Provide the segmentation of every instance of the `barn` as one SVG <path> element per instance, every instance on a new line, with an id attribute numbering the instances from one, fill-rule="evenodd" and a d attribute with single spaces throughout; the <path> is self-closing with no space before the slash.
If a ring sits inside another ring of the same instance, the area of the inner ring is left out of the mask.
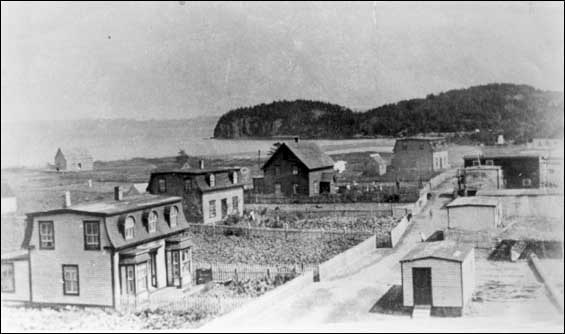
<path id="1" fill-rule="evenodd" d="M 447 211 L 448 228 L 476 231 L 494 229 L 502 225 L 502 210 L 500 202 L 496 198 L 479 196 L 472 196 L 470 197 L 459 197 L 446 205 Z"/>
<path id="2" fill-rule="evenodd" d="M 93 170 L 93 159 L 89 152 L 85 149 L 81 148 L 72 148 L 64 149 L 58 148 L 54 159 L 55 163 L 55 167 L 57 171 L 72 171 Z"/>
<path id="3" fill-rule="evenodd" d="M 475 269 L 474 248 L 467 244 L 458 244 L 453 241 L 439 241 L 435 242 L 424 242 L 417 245 L 400 261 L 403 293 L 403 306 L 438 315 L 448 315 L 461 316 L 464 308 L 471 299 L 475 284 Z"/>

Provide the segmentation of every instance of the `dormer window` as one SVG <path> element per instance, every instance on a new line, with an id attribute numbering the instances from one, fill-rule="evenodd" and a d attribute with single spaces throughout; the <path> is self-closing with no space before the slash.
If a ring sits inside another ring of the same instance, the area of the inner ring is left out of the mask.
<path id="1" fill-rule="evenodd" d="M 171 228 L 176 227 L 178 223 L 178 215 L 179 211 L 177 207 L 176 206 L 173 206 L 166 208 L 166 216 L 168 220 L 169 224 Z"/>
<path id="2" fill-rule="evenodd" d="M 298 175 L 298 167 L 294 165 L 293 167 L 292 165 L 292 174 L 294 175 Z"/>
<path id="3" fill-rule="evenodd" d="M 238 182 L 238 174 L 235 170 L 232 174 L 232 178 L 233 184 L 237 184 Z"/>
<path id="4" fill-rule="evenodd" d="M 158 191 L 161 193 L 165 193 L 167 190 L 166 184 L 166 180 L 164 178 L 160 178 L 158 181 Z"/>
<path id="5" fill-rule="evenodd" d="M 215 176 L 214 174 L 210 174 L 209 177 L 209 186 L 211 187 L 215 187 Z"/>
<path id="6" fill-rule="evenodd" d="M 132 216 L 128 216 L 125 220 L 124 225 L 124 236 L 126 240 L 129 240 L 134 238 L 135 234 L 135 220 Z"/>
<path id="7" fill-rule="evenodd" d="M 158 219 L 158 216 L 156 211 L 151 211 L 148 216 L 147 221 L 148 232 L 151 233 L 155 232 L 156 230 L 157 223 Z"/>

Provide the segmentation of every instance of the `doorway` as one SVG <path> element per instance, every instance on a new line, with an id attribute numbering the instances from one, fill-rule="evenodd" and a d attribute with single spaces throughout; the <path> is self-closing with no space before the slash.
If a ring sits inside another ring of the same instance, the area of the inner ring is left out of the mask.
<path id="1" fill-rule="evenodd" d="M 319 193 L 321 194 L 330 193 L 331 191 L 331 186 L 330 182 L 320 182 Z"/>
<path id="2" fill-rule="evenodd" d="M 431 275 L 431 268 L 412 268 L 413 283 L 413 287 L 414 305 L 432 305 L 432 298 Z"/>

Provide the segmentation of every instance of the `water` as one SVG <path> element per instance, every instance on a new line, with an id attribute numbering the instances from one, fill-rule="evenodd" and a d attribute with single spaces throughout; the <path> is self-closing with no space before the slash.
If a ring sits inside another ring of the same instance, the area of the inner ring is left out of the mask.
<path id="1" fill-rule="evenodd" d="M 36 167 L 45 167 L 47 163 L 52 163 L 58 147 L 83 147 L 89 150 L 95 160 L 109 161 L 139 157 L 152 158 L 176 155 L 180 149 L 184 149 L 189 155 L 207 155 L 256 158 L 260 149 L 263 158 L 277 140 L 231 140 L 211 139 L 217 118 L 206 117 L 192 120 L 156 120 L 150 121 L 116 120 L 47 121 L 41 121 L 21 123 L 3 123 L 1 134 L 1 168 L 17 166 Z M 357 139 L 355 140 L 315 140 L 323 149 L 332 153 L 342 153 L 346 151 L 354 151 L 371 150 L 385 152 L 391 152 L 394 139 Z"/>

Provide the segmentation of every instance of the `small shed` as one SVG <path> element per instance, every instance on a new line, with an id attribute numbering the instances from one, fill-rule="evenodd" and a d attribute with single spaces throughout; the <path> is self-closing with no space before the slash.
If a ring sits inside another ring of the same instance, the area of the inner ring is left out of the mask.
<path id="1" fill-rule="evenodd" d="M 55 167 L 57 171 L 72 171 L 93 170 L 93 158 L 87 150 L 83 148 L 72 148 L 64 149 L 58 148 L 54 159 L 55 163 Z"/>
<path id="2" fill-rule="evenodd" d="M 460 316 L 467 303 L 471 300 L 475 284 L 475 268 L 474 247 L 468 244 L 458 244 L 453 241 L 438 241 L 436 242 L 422 242 L 412 249 L 405 257 L 400 260 L 403 292 L 403 303 L 405 307 L 427 306 L 431 308 L 432 313 L 440 313 Z"/>
<path id="3" fill-rule="evenodd" d="M 387 166 L 386 160 L 378 153 L 375 153 L 370 155 L 371 161 L 372 159 L 371 165 L 374 166 L 376 174 L 379 176 L 386 174 Z"/>
<path id="4" fill-rule="evenodd" d="M 446 205 L 447 211 L 448 228 L 476 231 L 489 230 L 499 227 L 502 223 L 502 210 L 500 202 L 495 198 L 479 196 L 473 196 L 469 197 L 459 197 L 453 201 Z"/>
<path id="5" fill-rule="evenodd" d="M 6 182 L 1 182 L 1 213 L 2 215 L 6 214 L 15 213 L 17 210 L 17 202 L 16 197 L 13 191 Z"/>

